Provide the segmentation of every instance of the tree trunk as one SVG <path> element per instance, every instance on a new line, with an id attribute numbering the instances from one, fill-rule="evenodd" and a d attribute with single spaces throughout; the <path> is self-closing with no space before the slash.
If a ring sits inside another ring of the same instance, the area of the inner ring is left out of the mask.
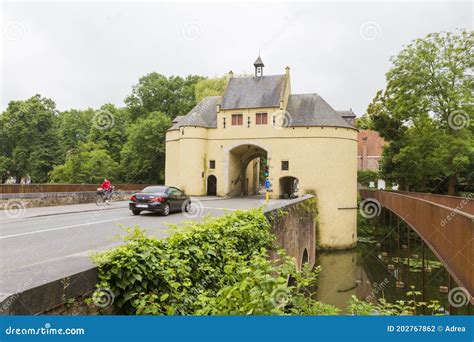
<path id="1" fill-rule="evenodd" d="M 455 194 L 455 188 L 457 180 L 457 174 L 452 174 L 454 175 L 449 176 L 448 191 L 448 195 L 454 196 Z"/>

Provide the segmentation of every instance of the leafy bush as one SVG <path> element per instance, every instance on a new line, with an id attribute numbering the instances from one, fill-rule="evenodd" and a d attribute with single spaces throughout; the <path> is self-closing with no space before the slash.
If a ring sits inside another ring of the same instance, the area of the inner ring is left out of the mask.
<path id="1" fill-rule="evenodd" d="M 411 290 L 406 293 L 408 300 L 399 300 L 394 303 L 389 303 L 383 298 L 379 298 L 374 304 L 366 301 L 360 300 L 354 295 L 351 298 L 347 311 L 353 315 L 375 315 L 388 316 L 411 315 L 419 314 L 423 308 L 426 310 L 425 314 L 442 315 L 441 307 L 438 301 L 434 300 L 427 302 L 418 301 L 417 297 L 421 296 L 421 292 L 415 290 L 415 288 L 412 284 Z"/>
<path id="2" fill-rule="evenodd" d="M 269 261 L 264 249 L 259 253 L 255 253 L 245 267 L 237 263 L 231 263 L 227 265 L 226 270 L 231 279 L 230 283 L 222 287 L 215 297 L 200 296 L 199 300 L 201 308 L 196 314 L 210 315 L 278 315 L 291 314 L 296 315 L 319 314 L 337 314 L 339 310 L 331 305 L 326 305 L 311 299 L 312 287 L 315 283 L 319 268 L 312 269 L 306 264 L 302 271 L 298 272 L 293 259 L 284 255 L 283 251 L 278 251 L 282 256 L 278 263 Z"/>
<path id="3" fill-rule="evenodd" d="M 379 172 L 371 170 L 359 170 L 357 174 L 357 179 L 358 183 L 364 186 L 368 187 L 370 183 L 370 182 L 374 182 L 375 186 L 377 184 L 377 180 L 381 177 L 379 177 Z"/>
<path id="4" fill-rule="evenodd" d="M 79 144 L 76 150 L 68 155 L 64 164 L 55 166 L 50 173 L 50 178 L 53 183 L 101 183 L 105 177 L 110 178 L 113 182 L 116 178 L 116 171 L 118 164 L 112 158 L 102 143 L 95 143 L 90 142 Z"/>
<path id="5" fill-rule="evenodd" d="M 249 211 L 238 211 L 216 219 L 206 219 L 203 223 L 187 222 L 181 227 L 174 227 L 174 233 L 169 238 L 161 240 L 146 235 L 139 228 L 129 229 L 129 234 L 124 237 L 126 244 L 96 255 L 93 260 L 98 264 L 100 281 L 97 287 L 107 287 L 114 293 L 117 306 L 132 314 L 177 314 L 181 315 L 198 314 L 308 314 L 337 313 L 337 308 L 319 303 L 309 297 L 307 287 L 316 280 L 317 271 L 310 271 L 308 267 L 299 273 L 292 259 L 282 251 L 277 251 L 280 256 L 279 260 L 270 261 L 268 257 L 269 250 L 274 248 L 269 224 L 261 210 L 254 209 Z M 292 279 L 291 285 L 286 284 Z"/>

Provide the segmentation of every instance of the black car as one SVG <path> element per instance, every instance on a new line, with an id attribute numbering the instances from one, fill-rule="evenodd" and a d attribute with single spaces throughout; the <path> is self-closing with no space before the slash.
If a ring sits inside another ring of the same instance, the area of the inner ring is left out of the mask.
<path id="1" fill-rule="evenodd" d="M 165 216 L 166 216 L 173 211 L 189 211 L 191 207 L 191 199 L 181 190 L 175 187 L 163 186 L 150 186 L 145 188 L 140 192 L 133 195 L 130 199 L 129 208 L 134 215 L 138 215 L 143 211 L 158 212 Z"/>

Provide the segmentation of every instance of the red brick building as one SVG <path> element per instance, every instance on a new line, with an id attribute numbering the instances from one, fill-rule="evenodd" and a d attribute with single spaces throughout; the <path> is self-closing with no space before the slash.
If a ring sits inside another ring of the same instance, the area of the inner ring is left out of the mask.
<path id="1" fill-rule="evenodd" d="M 383 147 L 386 143 L 383 138 L 382 139 L 377 131 L 367 130 L 360 130 L 358 134 L 358 170 L 371 170 L 378 171 L 379 167 L 379 161 L 382 155 Z"/>

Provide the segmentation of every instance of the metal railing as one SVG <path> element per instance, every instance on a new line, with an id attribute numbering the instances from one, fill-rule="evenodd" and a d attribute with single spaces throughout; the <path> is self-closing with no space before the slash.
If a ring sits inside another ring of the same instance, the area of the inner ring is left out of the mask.
<path id="1" fill-rule="evenodd" d="M 0 194 L 28 193 L 56 192 L 80 192 L 95 191 L 101 184 L 29 184 L 25 185 L 17 184 L 0 184 Z M 121 183 L 117 184 L 113 184 L 116 190 L 129 191 L 140 190 L 149 185 L 150 184 L 126 184 Z"/>
<path id="2" fill-rule="evenodd" d="M 390 210 L 406 222 L 425 242 L 444 265 L 455 281 L 469 292 L 471 299 L 471 304 L 474 300 L 474 216 L 466 212 L 444 205 L 427 200 L 427 198 L 436 199 L 440 202 L 447 203 L 452 200 L 440 199 L 438 195 L 421 197 L 417 194 L 404 192 L 403 193 L 386 191 L 360 189 L 360 196 L 366 199 L 375 199 L 382 206 Z M 448 203 L 457 203 L 453 201 Z"/>
<path id="3" fill-rule="evenodd" d="M 446 206 L 450 208 L 465 212 L 469 214 L 474 215 L 474 196 L 463 197 L 443 195 L 434 194 L 426 193 L 421 193 L 402 191 L 397 192 L 403 194 L 413 197 L 419 198 L 438 204 Z"/>

